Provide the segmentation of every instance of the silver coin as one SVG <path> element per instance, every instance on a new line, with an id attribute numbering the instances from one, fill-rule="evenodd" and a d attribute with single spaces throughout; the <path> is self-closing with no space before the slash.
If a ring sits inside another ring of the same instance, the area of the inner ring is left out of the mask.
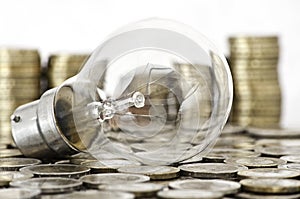
<path id="1" fill-rule="evenodd" d="M 223 195 L 224 194 L 215 192 L 202 190 L 164 190 L 166 191 L 162 191 L 158 192 L 157 196 L 160 198 L 167 199 L 219 199 L 223 197 Z"/>
<path id="2" fill-rule="evenodd" d="M 300 163 L 300 155 L 286 155 L 288 156 L 283 156 L 279 158 L 283 160 L 284 160 L 288 162 L 295 163 Z"/>
<path id="3" fill-rule="evenodd" d="M 215 179 L 217 180 L 211 180 L 193 179 L 185 179 L 187 180 L 182 180 L 174 181 L 169 183 L 169 187 L 173 189 L 188 189 L 203 190 L 215 192 L 219 192 L 226 195 L 228 194 L 232 194 L 237 193 L 241 186 L 238 182 L 236 182 L 225 180 Z"/>
<path id="4" fill-rule="evenodd" d="M 193 164 L 188 164 L 179 166 L 179 168 L 182 172 L 184 176 L 185 175 L 198 178 L 217 178 L 228 179 L 235 178 L 237 177 L 237 173 L 239 169 L 238 166 L 221 163 L 197 163 Z"/>
<path id="5" fill-rule="evenodd" d="M 41 162 L 40 160 L 32 158 L 1 158 L 0 161 L 0 171 L 16 171 L 23 167 L 28 166 L 40 164 Z"/>
<path id="6" fill-rule="evenodd" d="M 260 179 L 245 179 L 240 181 L 243 190 L 258 193 L 272 193 L 276 194 L 293 193 L 299 193 L 300 189 L 300 182 L 299 180 L 291 179 L 279 179 L 273 178 L 275 179 L 266 178 L 262 178 Z"/>
<path id="7" fill-rule="evenodd" d="M 244 132 L 245 132 L 246 129 L 244 127 L 240 126 L 230 125 L 226 125 L 223 129 L 221 133 L 221 135 L 227 135 L 236 134 L 240 134 Z"/>
<path id="8" fill-rule="evenodd" d="M 175 167 L 167 166 L 130 166 L 128 167 L 122 167 L 118 169 L 118 172 L 124 173 L 128 173 L 141 174 L 148 176 L 152 179 L 150 180 L 162 180 L 175 178 L 179 176 L 179 173 L 180 169 Z"/>
<path id="9" fill-rule="evenodd" d="M 20 169 L 21 172 L 27 173 L 31 173 L 36 176 L 41 177 L 52 177 L 50 176 L 57 177 L 61 177 L 78 178 L 86 174 L 90 171 L 90 169 L 84 166 L 68 164 L 40 164 L 42 165 L 37 165 L 25 167 Z"/>
<path id="10" fill-rule="evenodd" d="M 10 186 L 15 187 L 19 187 L 33 189 L 40 189 L 43 194 L 58 193 L 69 192 L 80 188 L 82 184 L 83 183 L 78 180 L 70 178 L 52 177 L 42 177 L 40 178 L 30 178 L 32 179 L 14 181 L 10 182 Z"/>
<path id="11" fill-rule="evenodd" d="M 259 148 L 258 151 L 264 155 L 268 156 L 277 157 L 283 156 L 286 155 L 298 155 L 300 152 L 300 146 L 296 147 L 282 146 L 267 146 L 265 147 Z"/>
<path id="12" fill-rule="evenodd" d="M 183 161 L 179 162 L 179 164 L 185 164 L 198 163 L 202 161 L 203 157 L 202 158 L 203 155 L 202 154 L 198 154 L 190 158 Z"/>
<path id="13" fill-rule="evenodd" d="M 241 165 L 247 166 L 249 168 L 263 168 L 272 167 L 276 167 L 279 165 L 285 164 L 287 162 L 285 161 L 277 158 L 259 157 L 247 157 L 245 158 L 231 158 L 227 159 L 224 161 L 225 163 Z"/>
<path id="14" fill-rule="evenodd" d="M 300 139 L 292 138 L 294 139 L 274 139 L 271 138 L 267 139 L 261 139 L 257 140 L 255 144 L 258 146 L 279 146 L 296 147 L 300 147 Z"/>
<path id="15" fill-rule="evenodd" d="M 134 197 L 134 195 L 130 193 L 121 192 L 115 191 L 108 191 L 90 190 L 87 190 L 83 191 L 76 191 L 71 193 L 61 194 L 43 195 L 41 199 L 64 199 L 68 198 L 73 199 L 80 199 L 84 198 L 93 199 L 133 199 Z"/>
<path id="16" fill-rule="evenodd" d="M 300 129 L 266 129 L 252 128 L 248 128 L 247 130 L 249 134 L 250 134 L 257 137 L 266 138 L 289 138 L 300 137 Z"/>
<path id="17" fill-rule="evenodd" d="M 80 181 L 82 181 L 84 185 L 90 188 L 97 188 L 99 185 L 104 184 L 113 184 L 132 183 L 138 183 L 145 182 L 150 180 L 150 177 L 144 175 L 132 174 L 115 173 L 112 173 L 108 174 L 93 174 L 84 176 L 80 178 Z"/>
<path id="18" fill-rule="evenodd" d="M 0 184 L 4 185 L 8 185 L 9 183 L 10 182 L 16 180 L 23 180 L 28 179 L 33 177 L 33 174 L 28 173 L 24 173 L 17 171 L 0 171 Z"/>
<path id="19" fill-rule="evenodd" d="M 243 171 L 239 171 L 238 174 L 239 177 L 244 178 L 295 178 L 300 176 L 300 171 L 290 170 L 286 169 L 270 168 L 254 168 L 256 169 L 251 169 Z"/>
<path id="20" fill-rule="evenodd" d="M 287 194 L 289 195 L 282 194 L 278 195 L 272 194 L 265 195 L 267 194 L 250 193 L 243 192 L 235 195 L 236 198 L 243 199 L 274 199 L 298 199 L 300 198 L 300 194 Z"/>
<path id="21" fill-rule="evenodd" d="M 0 189 L 0 198 L 7 199 L 36 199 L 40 198 L 41 191 L 39 189 L 35 189 L 17 188 L 9 188 L 5 189 Z"/>
<path id="22" fill-rule="evenodd" d="M 146 197 L 155 196 L 157 192 L 161 190 L 163 187 L 163 185 L 156 184 L 152 183 L 140 183 L 132 184 L 128 183 L 130 184 L 123 184 L 105 185 L 100 185 L 98 188 L 101 190 L 114 191 L 118 191 L 127 192 L 131 193 L 135 195 L 135 197 Z"/>
<path id="23" fill-rule="evenodd" d="M 279 164 L 278 168 L 287 169 L 300 171 L 300 164 L 298 163 L 288 163 L 290 164 L 280 165 Z"/>
<path id="24" fill-rule="evenodd" d="M 82 162 L 81 165 L 85 166 L 90 168 L 93 173 L 99 173 L 116 172 L 117 170 L 118 169 L 125 166 L 133 166 L 140 165 L 140 163 L 127 160 L 123 159 L 107 159 L 109 160 L 104 160 L 98 161 L 100 160 L 92 161 Z"/>
<path id="25" fill-rule="evenodd" d="M 23 155 L 20 150 L 16 149 L 0 149 L 0 158 L 15 157 L 21 156 Z"/>
<path id="26" fill-rule="evenodd" d="M 212 150 L 211 151 L 207 156 L 224 156 L 225 158 L 240 157 L 256 157 L 260 156 L 260 153 L 258 152 L 249 151 L 245 150 L 238 149 L 222 148 L 216 148 Z"/>

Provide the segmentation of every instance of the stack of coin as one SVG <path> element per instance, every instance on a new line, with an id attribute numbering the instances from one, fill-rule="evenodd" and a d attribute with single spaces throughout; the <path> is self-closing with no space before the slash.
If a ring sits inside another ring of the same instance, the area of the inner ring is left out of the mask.
<path id="1" fill-rule="evenodd" d="M 278 66 L 279 50 L 278 37 L 274 36 L 253 37 L 251 36 L 241 36 L 239 37 L 233 37 L 229 38 L 230 48 L 230 65 L 234 83 L 234 100 L 231 118 L 232 123 L 244 126 L 269 127 L 277 127 L 279 126 L 281 111 L 281 92 L 278 77 L 277 64 Z"/>
<path id="2" fill-rule="evenodd" d="M 10 135 L 10 117 L 15 108 L 21 105 L 32 101 L 38 98 L 40 93 L 39 86 L 40 88 L 40 57 L 38 51 L 34 49 L 22 49 L 0 48 L 0 113 L 0 140 L 6 139 L 9 141 L 11 140 Z"/>
<path id="3" fill-rule="evenodd" d="M 188 107 L 188 112 L 186 112 L 184 117 L 183 124 L 186 128 L 189 128 L 195 126 L 195 124 L 191 124 L 192 118 L 199 117 L 200 115 L 200 126 L 204 127 L 211 115 L 212 111 L 212 101 L 211 97 L 212 93 L 212 79 L 213 79 L 210 67 L 202 64 L 194 65 L 189 64 L 185 63 L 174 63 L 174 67 L 176 71 L 180 74 L 182 79 L 184 83 L 182 86 L 183 98 L 186 98 L 187 91 L 192 91 L 193 96 L 193 100 L 197 101 L 197 107 Z"/>
<path id="4" fill-rule="evenodd" d="M 85 54 L 54 54 L 49 57 L 48 64 L 48 73 L 49 87 L 51 88 L 59 86 L 61 83 L 70 77 L 76 75 L 81 67 L 85 62 L 89 55 Z"/>

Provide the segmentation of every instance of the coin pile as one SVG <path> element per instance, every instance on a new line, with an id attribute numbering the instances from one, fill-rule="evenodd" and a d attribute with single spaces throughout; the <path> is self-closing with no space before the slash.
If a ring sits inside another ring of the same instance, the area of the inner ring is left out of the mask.
<path id="1" fill-rule="evenodd" d="M 65 160 L 57 160 L 50 159 L 39 160 L 31 158 L 19 157 L 21 153 L 16 153 L 17 149 L 0 150 L 0 194 L 0 198 L 8 198 L 18 194 L 25 198 L 55 199 L 60 198 L 94 198 L 121 199 L 144 198 L 158 199 L 199 198 L 244 198 L 248 199 L 267 198 L 300 198 L 300 157 L 299 153 L 300 143 L 300 130 L 277 130 L 270 130 L 256 128 L 252 129 L 231 126 L 223 131 L 213 150 L 203 157 L 196 156 L 189 160 L 181 162 L 177 165 L 167 166 L 156 166 L 150 165 L 146 166 L 139 163 L 123 159 L 119 155 L 107 153 L 98 160 L 88 154 L 79 153 Z M 151 147 L 147 145 L 135 145 L 136 148 Z M 290 140 L 291 131 L 293 136 Z"/>
<path id="2" fill-rule="evenodd" d="M 6 139 L 9 143 L 10 137 L 10 117 L 13 111 L 19 106 L 37 99 L 40 93 L 40 57 L 38 51 L 34 49 L 22 49 L 0 48 L 0 115 L 0 140 L 5 140 Z"/>
<path id="3" fill-rule="evenodd" d="M 229 38 L 230 50 L 230 66 L 233 77 L 234 85 L 234 99 L 231 118 L 232 123 L 243 126 L 270 127 L 277 127 L 280 121 L 281 109 L 281 92 L 278 78 L 278 74 L 277 67 L 278 69 L 279 50 L 278 37 L 274 36 L 263 36 L 261 37 L 243 36 Z"/>
<path id="4" fill-rule="evenodd" d="M 81 67 L 85 62 L 89 55 L 85 54 L 54 54 L 49 57 L 48 64 L 48 75 L 49 87 L 51 88 L 59 86 L 62 82 L 71 77 L 77 74 Z"/>

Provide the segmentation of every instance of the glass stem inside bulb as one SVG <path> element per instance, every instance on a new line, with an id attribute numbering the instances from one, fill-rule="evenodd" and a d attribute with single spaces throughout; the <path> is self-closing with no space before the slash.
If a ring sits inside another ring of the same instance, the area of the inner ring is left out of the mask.
<path id="1" fill-rule="evenodd" d="M 120 99 L 116 100 L 110 99 L 105 100 L 102 102 L 93 102 L 88 105 L 89 109 L 89 114 L 94 118 L 100 121 L 100 122 L 104 122 L 106 120 L 113 118 L 115 114 L 125 114 L 128 110 L 131 107 L 140 108 L 144 107 L 145 103 L 145 99 L 144 95 L 140 92 L 134 92 L 132 95 L 125 98 Z"/>

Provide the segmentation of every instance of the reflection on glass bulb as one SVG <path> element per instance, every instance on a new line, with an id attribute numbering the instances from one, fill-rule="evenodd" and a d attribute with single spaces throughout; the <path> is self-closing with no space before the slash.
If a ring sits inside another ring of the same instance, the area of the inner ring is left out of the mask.
<path id="1" fill-rule="evenodd" d="M 115 33 L 97 48 L 85 64 L 79 74 L 67 80 L 60 87 L 47 91 L 38 101 L 19 107 L 12 117 L 12 127 L 14 140 L 24 155 L 35 157 L 71 155 L 79 151 L 87 152 L 101 161 L 109 154 L 145 164 L 156 165 L 165 165 L 183 161 L 197 154 L 204 154 L 211 148 L 224 125 L 228 117 L 232 100 L 232 81 L 230 71 L 223 55 L 201 35 L 189 27 L 176 22 L 158 19 L 150 19 L 129 25 Z"/>

